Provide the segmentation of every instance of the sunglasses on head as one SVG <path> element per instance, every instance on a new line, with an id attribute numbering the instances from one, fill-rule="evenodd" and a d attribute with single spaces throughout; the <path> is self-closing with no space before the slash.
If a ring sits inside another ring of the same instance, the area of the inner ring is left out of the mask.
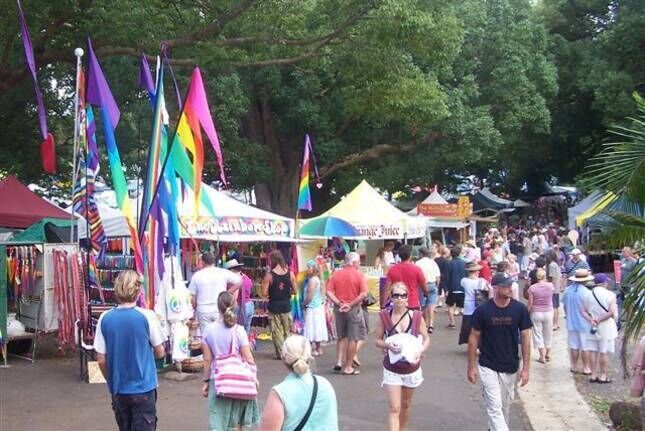
<path id="1" fill-rule="evenodd" d="M 394 293 L 391 295 L 392 299 L 406 299 L 408 298 L 408 294 L 406 293 Z"/>

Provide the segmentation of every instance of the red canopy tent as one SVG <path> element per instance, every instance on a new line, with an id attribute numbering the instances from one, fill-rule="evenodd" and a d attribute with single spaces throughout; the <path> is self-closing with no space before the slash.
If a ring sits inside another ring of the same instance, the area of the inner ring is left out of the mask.
<path id="1" fill-rule="evenodd" d="M 35 194 L 13 176 L 9 176 L 0 182 L 0 227 L 11 228 L 24 229 L 46 217 L 69 220 L 70 215 L 58 207 Z"/>

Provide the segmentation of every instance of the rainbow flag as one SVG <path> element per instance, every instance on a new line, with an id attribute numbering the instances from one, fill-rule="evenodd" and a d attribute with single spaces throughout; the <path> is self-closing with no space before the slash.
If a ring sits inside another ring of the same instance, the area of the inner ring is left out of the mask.
<path id="1" fill-rule="evenodd" d="M 115 131 L 120 118 L 120 112 L 92 47 L 91 41 L 88 36 L 88 74 L 86 98 L 87 102 L 100 108 L 109 165 L 118 206 L 126 218 L 134 251 L 136 271 L 143 273 L 142 253 L 134 213 L 134 208 L 129 198 L 126 180 L 115 137 Z"/>
<path id="2" fill-rule="evenodd" d="M 298 204 L 297 208 L 300 210 L 312 211 L 312 207 L 311 196 L 309 186 L 309 175 L 310 167 L 309 163 L 310 161 L 311 143 L 308 133 L 305 136 L 305 143 L 304 152 L 301 170 L 301 174 L 299 186 L 298 199 Z"/>

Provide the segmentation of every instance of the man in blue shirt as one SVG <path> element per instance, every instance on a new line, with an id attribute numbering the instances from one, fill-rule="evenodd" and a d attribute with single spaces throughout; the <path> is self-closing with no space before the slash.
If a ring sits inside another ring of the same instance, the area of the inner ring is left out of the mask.
<path id="1" fill-rule="evenodd" d="M 578 269 L 584 269 L 590 272 L 590 267 L 584 258 L 580 249 L 574 248 L 570 253 L 570 258 L 565 264 L 564 268 L 564 272 L 569 279 L 568 285 L 572 283 L 570 279 Z"/>
<path id="2" fill-rule="evenodd" d="M 131 430 L 156 430 L 156 397 L 157 379 L 155 357 L 162 358 L 165 353 L 163 344 L 165 340 L 158 320 L 153 311 L 136 307 L 136 301 L 142 288 L 142 280 L 135 271 L 128 270 L 120 273 L 115 282 L 115 294 L 119 306 L 102 314 L 98 321 L 94 343 L 98 364 L 107 382 L 112 398 L 112 407 L 120 431 Z"/>
<path id="3" fill-rule="evenodd" d="M 575 271 L 573 275 L 567 279 L 571 283 L 564 292 L 563 301 L 564 308 L 566 315 L 566 319 L 568 334 L 567 341 L 570 354 L 570 372 L 575 373 L 579 356 L 582 356 L 583 369 L 582 373 L 586 375 L 591 375 L 589 356 L 589 352 L 585 350 L 585 343 L 586 337 L 591 328 L 589 322 L 582 316 L 585 299 L 590 293 L 583 283 L 594 280 L 594 278 L 587 269 L 582 268 Z"/>

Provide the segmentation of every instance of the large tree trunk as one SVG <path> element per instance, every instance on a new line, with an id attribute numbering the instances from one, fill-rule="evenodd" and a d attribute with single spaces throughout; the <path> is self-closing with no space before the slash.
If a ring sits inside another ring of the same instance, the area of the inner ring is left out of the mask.
<path id="1" fill-rule="evenodd" d="M 273 114 L 268 96 L 254 88 L 253 93 L 257 95 L 255 100 L 250 109 L 244 122 L 244 132 L 248 138 L 267 147 L 269 154 L 269 164 L 271 168 L 272 176 L 270 182 L 256 182 L 255 191 L 257 205 L 264 209 L 290 217 L 294 217 L 297 197 L 299 162 L 298 152 L 300 147 L 297 142 L 297 138 L 279 137 L 274 127 Z"/>

